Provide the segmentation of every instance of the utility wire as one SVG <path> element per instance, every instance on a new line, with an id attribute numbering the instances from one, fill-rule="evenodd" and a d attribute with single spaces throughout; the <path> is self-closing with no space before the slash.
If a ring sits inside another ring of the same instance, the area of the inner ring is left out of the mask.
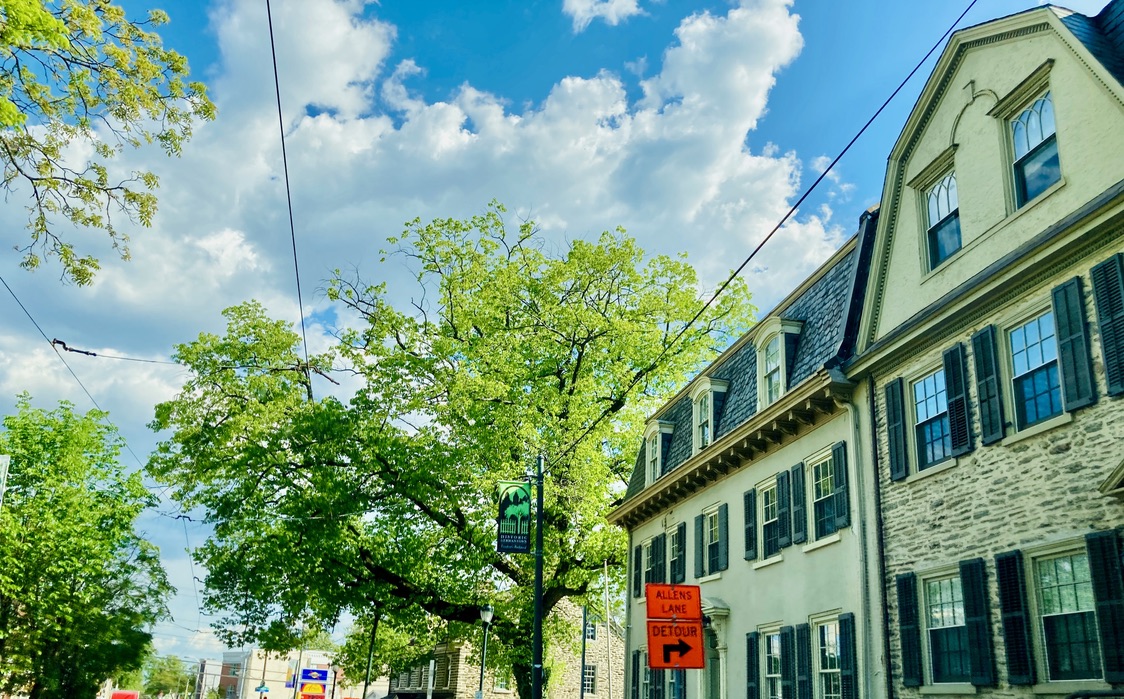
<path id="1" fill-rule="evenodd" d="M 292 247 L 297 295 L 305 360 L 308 398 L 311 403 L 313 399 L 313 392 L 311 374 L 309 367 L 308 345 L 301 290 L 297 247 L 290 182 L 285 141 L 285 133 L 279 84 L 279 79 L 270 0 L 266 0 L 267 17 L 273 68 L 283 167 L 285 187 Z"/>
<path id="2" fill-rule="evenodd" d="M 709 299 L 664 347 L 651 364 L 656 365 L 666 356 L 671 349 L 703 315 L 755 257 L 762 248 L 783 226 L 851 148 L 930 57 L 943 43 L 978 0 L 971 0 L 965 9 L 934 44 L 832 161 L 804 192 L 779 221 L 750 253 L 746 259 L 723 281 Z M 556 464 L 586 438 L 598 423 L 598 419 L 555 458 L 550 465 Z M 642 375 L 635 375 L 622 394 L 627 395 L 640 381 Z"/>

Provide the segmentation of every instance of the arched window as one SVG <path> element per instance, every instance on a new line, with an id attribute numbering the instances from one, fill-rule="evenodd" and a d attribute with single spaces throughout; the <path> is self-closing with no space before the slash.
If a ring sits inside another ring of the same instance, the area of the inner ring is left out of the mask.
<path id="1" fill-rule="evenodd" d="M 927 192 L 929 268 L 934 269 L 961 247 L 961 235 L 958 205 L 958 195 L 955 174 L 950 172 Z"/>
<path id="2" fill-rule="evenodd" d="M 1017 205 L 1021 206 L 1033 199 L 1060 180 L 1060 167 L 1057 147 L 1054 114 L 1050 92 L 1046 92 L 1023 111 L 1011 123 L 1013 148 L 1015 157 L 1014 166 Z"/>

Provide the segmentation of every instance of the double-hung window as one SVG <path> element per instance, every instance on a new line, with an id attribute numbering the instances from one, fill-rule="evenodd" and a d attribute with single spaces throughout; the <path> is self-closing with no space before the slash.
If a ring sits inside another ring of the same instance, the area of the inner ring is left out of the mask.
<path id="1" fill-rule="evenodd" d="M 766 345 L 764 353 L 764 363 L 763 372 L 765 405 L 773 404 L 780 396 L 782 391 L 781 370 L 781 335 L 777 334 Z"/>
<path id="2" fill-rule="evenodd" d="M 764 558 L 769 558 L 779 553 L 781 549 L 780 544 L 779 496 L 778 484 L 774 483 L 761 489 L 762 509 L 762 541 L 764 552 Z"/>
<path id="3" fill-rule="evenodd" d="M 926 192 L 927 213 L 929 268 L 934 269 L 961 248 L 961 233 L 958 206 L 958 195 L 954 173 L 949 173 Z"/>
<path id="4" fill-rule="evenodd" d="M 582 685 L 584 693 L 589 694 L 597 694 L 597 666 L 594 664 L 586 664 L 583 668 L 583 672 Z"/>
<path id="5" fill-rule="evenodd" d="M 932 683 L 950 683 L 967 682 L 971 679 L 968 652 L 968 635 L 966 626 L 964 601 L 960 576 L 926 581 L 924 590 L 925 616 Z"/>
<path id="6" fill-rule="evenodd" d="M 695 407 L 696 444 L 699 451 L 710 444 L 711 438 L 711 397 L 709 392 L 705 392 L 696 400 Z"/>
<path id="7" fill-rule="evenodd" d="M 1034 579 L 1037 592 L 1043 645 L 1050 681 L 1101 678 L 1101 658 L 1096 620 L 1094 597 L 1087 553 L 1082 552 L 1034 561 Z"/>
<path id="8" fill-rule="evenodd" d="M 819 539 L 836 532 L 835 492 L 836 488 L 835 472 L 836 466 L 833 459 L 829 458 L 812 464 L 813 496 L 813 513 L 815 538 Z"/>
<path id="9" fill-rule="evenodd" d="M 919 470 L 944 460 L 951 455 L 952 450 L 945 378 L 945 374 L 943 368 L 925 376 L 912 384 L 915 425 L 914 429 Z"/>
<path id="10" fill-rule="evenodd" d="M 765 658 L 764 675 L 766 693 L 764 699 L 788 699 L 783 695 L 782 682 L 781 657 L 782 653 L 781 636 L 780 631 L 764 634 L 764 654 Z"/>
<path id="11" fill-rule="evenodd" d="M 839 625 L 837 620 L 817 625 L 816 643 L 817 653 L 816 682 L 818 686 L 818 699 L 842 699 L 842 687 L 840 665 Z"/>
<path id="12" fill-rule="evenodd" d="M 1009 331 L 1008 337 L 1012 374 L 1012 385 L 1018 429 L 1022 429 L 1060 414 L 1062 410 L 1062 395 L 1060 386 L 1053 312 L 1048 311 Z"/>
<path id="13" fill-rule="evenodd" d="M 705 546 L 707 565 L 707 570 L 711 572 L 720 570 L 721 533 L 720 528 L 719 515 L 717 511 L 712 511 L 705 514 Z"/>
<path id="14" fill-rule="evenodd" d="M 1056 132 L 1051 93 L 1047 91 L 1024 110 L 1011 122 L 1011 133 L 1015 160 L 1013 164 L 1017 205 L 1021 207 L 1060 180 L 1060 168 L 1056 138 Z"/>
<path id="15" fill-rule="evenodd" d="M 647 439 L 646 456 L 648 467 L 648 484 L 654 483 L 660 476 L 660 455 L 659 451 L 660 443 L 660 433 L 656 432 Z"/>

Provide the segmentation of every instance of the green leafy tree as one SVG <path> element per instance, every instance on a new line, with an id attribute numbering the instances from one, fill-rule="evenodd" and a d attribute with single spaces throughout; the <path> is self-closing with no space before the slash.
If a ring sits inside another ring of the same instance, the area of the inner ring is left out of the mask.
<path id="1" fill-rule="evenodd" d="M 144 669 L 144 694 L 149 698 L 167 695 L 190 696 L 194 689 L 196 677 L 194 672 L 179 657 L 173 656 L 152 656 Z"/>
<path id="2" fill-rule="evenodd" d="M 79 284 L 88 284 L 100 265 L 94 256 L 80 253 L 58 230 L 60 220 L 77 227 L 103 230 L 122 257 L 128 258 L 128 235 L 116 227 L 115 214 L 150 227 L 157 205 L 157 177 L 150 171 L 111 173 L 110 162 L 125 146 L 136 148 L 155 141 L 169 155 L 179 155 L 197 120 L 212 120 L 215 111 L 201 82 L 187 82 L 188 64 L 184 56 L 163 47 L 155 29 L 168 21 L 167 13 L 153 10 L 145 21 L 130 21 L 122 8 L 105 0 L 0 0 L 0 161 L 3 165 L 2 187 L 10 193 L 28 187 L 30 241 L 20 246 L 23 266 L 32 270 L 40 265 L 45 255 L 59 257 L 64 276 Z M 82 155 L 77 145 L 83 145 L 91 154 Z"/>
<path id="3" fill-rule="evenodd" d="M 152 638 L 145 628 L 165 615 L 165 601 L 170 591 L 155 548 L 136 533 L 133 520 L 153 501 L 136 473 L 127 476 L 116 461 L 122 442 L 114 430 L 102 423 L 103 413 L 76 414 L 67 402 L 50 411 L 34 408 L 27 394 L 18 397 L 16 414 L 5 417 L 0 432 L 0 452 L 11 455 L 11 471 L 0 517 L 0 638 L 0 693 L 27 694 L 32 699 L 92 699 L 103 679 L 139 668 Z"/>
<path id="4" fill-rule="evenodd" d="M 736 283 L 680 335 L 702 304 L 696 272 L 682 259 L 646 256 L 623 231 L 603 234 L 597 242 L 575 241 L 554 253 L 529 222 L 508 230 L 500 205 L 468 220 L 412 221 L 396 244 L 398 257 L 415 269 L 418 288 L 411 312 L 396 309 L 381 288 L 336 276 L 328 295 L 364 321 L 333 352 L 302 363 L 299 340 L 288 325 L 269 319 L 255 302 L 228 309 L 226 336 L 208 335 L 176 348 L 176 358 L 192 372 L 178 397 L 158 406 L 152 428 L 171 431 L 148 465 L 185 507 L 205 507 L 216 531 L 196 555 L 208 570 L 205 605 L 228 614 L 221 625 L 230 644 L 257 638 L 273 648 L 291 647 L 296 619 L 314 618 L 327 627 L 346 609 L 362 616 L 361 629 L 379 617 L 379 639 L 407 636 L 420 652 L 439 638 L 476 636 L 482 602 L 497 607 L 490 652 L 510 663 L 522 687 L 529 678 L 533 557 L 495 552 L 496 483 L 522 477 L 538 453 L 546 455 L 545 608 L 548 613 L 564 599 L 598 599 L 605 561 L 618 577 L 626 555 L 624 535 L 604 521 L 632 471 L 645 415 L 748 325 L 751 311 L 745 286 Z M 350 366 L 363 384 L 347 405 L 332 397 L 309 401 L 309 376 L 328 371 L 334 362 Z M 349 676 L 362 676 L 366 631 L 346 649 Z M 399 644 L 398 657 L 380 659 L 395 668 L 408 653 Z"/>

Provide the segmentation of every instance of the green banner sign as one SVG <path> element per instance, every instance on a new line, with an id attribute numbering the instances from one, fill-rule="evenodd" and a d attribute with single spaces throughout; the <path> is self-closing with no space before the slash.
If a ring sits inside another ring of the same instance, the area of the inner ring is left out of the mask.
<path id="1" fill-rule="evenodd" d="M 518 553 L 530 553 L 530 543 L 531 483 L 519 481 L 505 481 L 499 483 L 499 508 L 497 521 L 498 527 L 497 550 L 501 552 Z"/>

